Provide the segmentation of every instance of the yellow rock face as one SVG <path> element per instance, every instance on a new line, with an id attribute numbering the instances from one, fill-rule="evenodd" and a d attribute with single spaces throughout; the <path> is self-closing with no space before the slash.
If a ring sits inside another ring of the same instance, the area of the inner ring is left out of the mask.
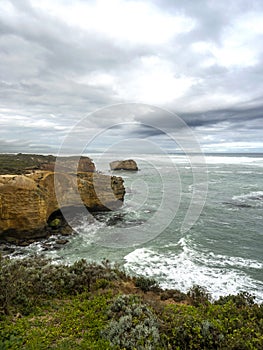
<path id="1" fill-rule="evenodd" d="M 68 173 L 56 173 L 48 171 L 37 171 L 27 175 L 0 175 L 0 239 L 9 235 L 13 237 L 20 237 L 23 232 L 23 238 L 43 236 L 41 232 L 46 225 L 49 217 L 53 212 L 64 207 L 72 206 L 77 207 L 85 206 L 90 211 L 98 211 L 113 210 L 120 207 L 124 199 L 125 189 L 121 177 L 103 175 L 93 172 L 85 172 L 76 174 Z"/>

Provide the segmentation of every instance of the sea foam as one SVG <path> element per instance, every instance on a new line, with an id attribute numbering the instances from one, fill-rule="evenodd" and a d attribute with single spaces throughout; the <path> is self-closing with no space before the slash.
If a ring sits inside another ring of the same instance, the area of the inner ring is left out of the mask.
<path id="1" fill-rule="evenodd" d="M 256 261 L 239 257 L 229 257 L 221 255 L 217 255 L 212 252 L 208 253 L 197 251 L 191 246 L 186 238 L 182 238 L 177 245 L 181 248 L 179 253 L 172 252 L 163 254 L 151 249 L 144 248 L 136 249 L 125 257 L 125 268 L 132 273 L 149 277 L 154 278 L 159 281 L 162 288 L 174 289 L 178 289 L 184 292 L 188 290 L 194 285 L 199 285 L 205 287 L 211 294 L 213 299 L 217 299 L 221 296 L 232 294 L 236 294 L 242 291 L 246 291 L 254 295 L 259 303 L 263 301 L 263 295 L 260 291 L 263 287 L 262 282 L 258 281 L 258 283 L 239 268 L 247 267 L 251 269 L 262 269 L 263 265 Z"/>

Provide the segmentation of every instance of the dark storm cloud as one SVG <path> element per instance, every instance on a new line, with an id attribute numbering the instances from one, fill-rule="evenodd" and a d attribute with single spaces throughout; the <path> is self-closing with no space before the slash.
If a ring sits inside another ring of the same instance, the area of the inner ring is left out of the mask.
<path id="1" fill-rule="evenodd" d="M 250 123 L 256 120 L 258 125 L 258 127 L 262 127 L 263 119 L 263 111 L 261 106 L 256 108 L 244 109 L 239 108 L 225 109 L 220 110 L 208 111 L 204 113 L 188 114 L 183 114 L 180 116 L 184 119 L 188 126 L 193 127 L 203 126 L 208 125 L 215 125 L 219 123 L 226 122 L 230 122 L 234 125 L 237 125 L 246 122 Z"/>
<path id="2" fill-rule="evenodd" d="M 263 25 L 263 2 L 259 1 L 181 1 L 177 0 L 131 1 L 122 0 L 109 2 L 56 0 L 38 1 L 2 0 L 0 4 L 0 127 L 1 151 L 9 150 L 26 151 L 43 152 L 57 149 L 63 138 L 78 121 L 87 116 L 84 133 L 98 132 L 112 125 L 131 122 L 136 124 L 129 127 L 114 127 L 127 136 L 162 140 L 163 129 L 172 133 L 180 126 L 171 115 L 157 108 L 142 108 L 118 106 L 94 113 L 98 108 L 117 103 L 135 101 L 161 106 L 180 116 L 200 137 L 200 141 L 204 147 L 218 147 L 225 142 L 235 148 L 235 142 L 247 144 L 254 138 L 262 151 L 263 146 L 259 136 L 263 131 L 262 113 L 263 107 Z"/>
<path id="3" fill-rule="evenodd" d="M 133 134 L 134 137 L 145 138 L 147 138 L 161 135 L 165 135 L 165 132 L 157 128 L 156 128 L 142 124 L 139 124 L 136 131 L 135 129 L 132 134 Z"/>

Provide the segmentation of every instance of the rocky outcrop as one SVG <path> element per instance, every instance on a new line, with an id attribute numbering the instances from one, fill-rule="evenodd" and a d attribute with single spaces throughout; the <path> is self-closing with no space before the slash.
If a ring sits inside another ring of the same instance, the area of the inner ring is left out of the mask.
<path id="1" fill-rule="evenodd" d="M 38 169 L 43 170 L 49 171 L 53 171 L 54 173 L 55 169 L 60 172 L 71 172 L 76 173 L 76 171 L 79 172 L 93 172 L 97 169 L 95 169 L 95 165 L 91 159 L 87 157 L 76 157 L 72 156 L 74 157 L 60 158 L 58 159 L 57 164 L 55 161 L 49 162 L 43 162 L 39 164 Z"/>
<path id="2" fill-rule="evenodd" d="M 47 233 L 45 229 L 49 218 L 55 211 L 65 207 L 81 207 L 85 206 L 90 211 L 96 211 L 113 210 L 120 207 L 124 199 L 125 189 L 121 177 L 103 175 L 95 172 L 79 172 L 77 175 L 72 172 L 58 172 L 38 170 L 25 175 L 0 175 L 0 241 L 10 237 L 17 239 L 27 239 L 44 237 Z M 86 165 L 83 163 L 84 170 Z"/>
<path id="3" fill-rule="evenodd" d="M 25 174 L 29 173 L 33 170 L 37 170 L 54 171 L 56 161 L 56 171 L 67 172 L 72 172 L 76 173 L 78 165 L 78 172 L 95 172 L 95 166 L 92 160 L 88 157 L 80 157 L 76 156 L 66 157 L 56 157 L 52 155 L 44 156 L 45 155 L 28 154 L 24 154 L 20 153 L 18 154 L 0 154 L 0 174 Z"/>
<path id="4" fill-rule="evenodd" d="M 129 160 L 115 161 L 111 162 L 110 165 L 111 170 L 123 170 L 134 171 L 138 171 L 138 167 L 136 162 L 134 160 L 130 159 Z"/>

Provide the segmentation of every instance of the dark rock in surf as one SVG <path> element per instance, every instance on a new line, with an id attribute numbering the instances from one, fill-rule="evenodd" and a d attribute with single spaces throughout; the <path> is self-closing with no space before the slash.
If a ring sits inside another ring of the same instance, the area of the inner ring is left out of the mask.
<path id="1" fill-rule="evenodd" d="M 245 203 L 229 202 L 223 202 L 223 204 L 228 205 L 233 207 L 242 208 L 252 208 L 252 205 L 247 204 Z"/>
<path id="2" fill-rule="evenodd" d="M 56 241 L 56 244 L 60 245 L 64 245 L 69 242 L 68 240 L 64 239 L 60 239 Z"/>

